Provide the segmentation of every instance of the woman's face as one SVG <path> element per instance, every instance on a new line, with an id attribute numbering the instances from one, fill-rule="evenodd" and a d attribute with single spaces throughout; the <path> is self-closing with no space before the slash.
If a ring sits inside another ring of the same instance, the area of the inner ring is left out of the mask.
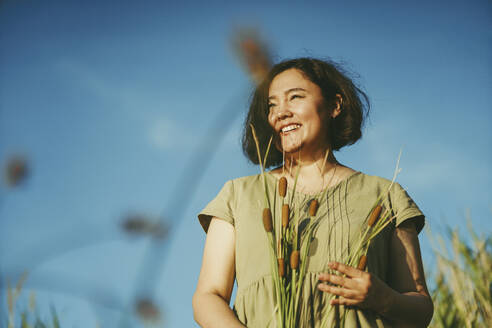
<path id="1" fill-rule="evenodd" d="M 286 153 L 295 153 L 302 149 L 302 156 L 306 156 L 313 155 L 320 151 L 324 151 L 328 146 L 326 122 L 330 113 L 325 109 L 326 103 L 323 98 L 320 87 L 309 80 L 298 69 L 289 69 L 277 75 L 272 82 L 269 89 L 269 107 L 268 122 L 276 132 L 280 138 L 281 146 Z"/>

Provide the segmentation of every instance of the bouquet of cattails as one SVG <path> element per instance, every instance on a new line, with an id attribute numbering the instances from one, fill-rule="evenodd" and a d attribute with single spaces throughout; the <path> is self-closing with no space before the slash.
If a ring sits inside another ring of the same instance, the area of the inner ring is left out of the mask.
<path id="1" fill-rule="evenodd" d="M 287 180 L 284 176 L 279 179 L 274 197 L 278 197 L 281 205 L 281 211 L 277 211 L 269 206 L 275 202 L 270 202 L 265 175 L 265 165 L 272 141 L 271 137 L 266 149 L 265 156 L 261 156 L 259 142 L 254 128 L 251 124 L 253 137 L 255 141 L 264 187 L 264 206 L 262 214 L 263 225 L 269 241 L 271 268 L 275 299 L 275 315 L 277 327 L 286 328 L 299 326 L 300 304 L 303 284 L 307 268 L 308 253 L 315 229 L 321 218 L 315 218 L 319 205 L 319 200 L 325 197 L 326 189 L 313 196 L 309 204 L 309 218 L 307 225 L 303 227 L 301 234 L 299 228 L 300 210 L 302 206 L 294 206 L 294 198 L 299 172 L 299 165 L 295 176 L 290 199 L 287 195 Z M 384 193 L 379 196 L 369 212 L 365 222 L 362 226 L 359 239 L 346 257 L 341 262 L 356 267 L 361 270 L 365 270 L 367 261 L 367 252 L 371 242 L 394 218 L 390 209 L 382 207 Z M 332 307 L 324 316 L 320 327 L 327 327 Z M 344 325 L 345 308 L 338 319 Z M 398 165 L 391 184 L 387 192 L 389 192 L 399 170 Z M 326 163 L 328 151 L 324 159 L 321 171 L 322 173 Z M 335 295 L 327 295 L 330 301 Z"/>
<path id="2" fill-rule="evenodd" d="M 383 196 L 388 194 L 393 184 L 400 169 L 398 168 L 399 162 L 399 158 L 398 160 L 393 179 L 386 192 L 379 195 L 368 214 L 362 226 L 358 240 L 355 245 L 341 262 L 342 262 L 349 266 L 355 267 L 360 270 L 364 271 L 366 268 L 368 258 L 367 253 L 372 240 L 389 224 L 390 224 L 395 217 L 390 208 L 382 206 Z M 347 310 L 344 306 L 341 312 L 335 320 L 340 322 L 340 327 L 344 327 Z M 328 327 L 331 311 L 333 307 L 330 308 L 324 316 L 320 327 Z M 337 296 L 328 293 L 328 302 Z"/>
<path id="3" fill-rule="evenodd" d="M 265 197 L 262 217 L 263 223 L 270 245 L 272 274 L 276 300 L 276 313 L 277 327 L 297 327 L 299 302 L 301 298 L 302 287 L 307 267 L 307 255 L 315 226 L 312 219 L 302 230 L 304 238 L 300 238 L 299 224 L 300 208 L 294 206 L 293 198 L 295 193 L 299 169 L 297 169 L 290 199 L 287 196 L 287 179 L 283 177 L 279 179 L 275 197 L 279 197 L 281 208 L 280 214 L 271 210 L 266 181 L 264 174 L 264 167 L 272 141 L 272 137 L 262 160 L 258 140 L 253 126 L 251 126 L 258 154 L 264 185 Z M 321 192 L 309 203 L 309 214 L 311 218 L 315 217 L 318 209 Z"/>

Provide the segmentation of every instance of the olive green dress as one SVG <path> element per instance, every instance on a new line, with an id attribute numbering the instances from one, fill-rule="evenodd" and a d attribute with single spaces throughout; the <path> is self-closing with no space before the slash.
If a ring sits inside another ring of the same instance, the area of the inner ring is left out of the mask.
<path id="1" fill-rule="evenodd" d="M 317 289 L 319 273 L 328 272 L 327 263 L 331 261 L 341 261 L 358 239 L 362 226 L 378 196 L 383 194 L 383 206 L 391 210 L 396 217 L 373 241 L 368 252 L 367 270 L 387 282 L 390 240 L 393 230 L 405 220 L 411 219 L 415 221 L 418 233 L 422 230 L 424 223 L 423 214 L 401 186 L 396 183 L 388 190 L 391 182 L 385 179 L 356 172 L 335 186 L 328 188 L 322 196 L 318 195 L 319 208 L 313 221 L 319 219 L 310 248 L 307 271 L 302 292 L 301 312 L 299 327 L 320 327 L 322 316 L 330 306 L 327 300 L 327 295 Z M 237 292 L 234 304 L 234 311 L 241 322 L 249 327 L 277 327 L 274 309 L 274 297 L 269 256 L 270 256 L 268 239 L 262 223 L 262 213 L 264 206 L 264 189 L 261 175 L 254 175 L 227 181 L 216 197 L 197 215 L 201 224 L 206 232 L 213 216 L 231 223 L 235 229 L 235 267 L 237 286 Z M 349 308 L 345 320 L 345 327 L 391 327 L 389 322 L 371 311 Z M 268 171 L 265 175 L 270 204 L 273 211 L 278 210 L 281 206 L 277 193 L 278 179 Z M 308 209 L 310 200 L 316 197 L 295 191 L 293 201 L 301 210 L 300 221 L 309 220 Z M 332 319 L 327 327 L 333 327 L 337 325 Z M 289 199 L 293 191 L 289 189 L 287 195 Z M 331 311 L 329 315 L 334 315 L 335 311 Z"/>

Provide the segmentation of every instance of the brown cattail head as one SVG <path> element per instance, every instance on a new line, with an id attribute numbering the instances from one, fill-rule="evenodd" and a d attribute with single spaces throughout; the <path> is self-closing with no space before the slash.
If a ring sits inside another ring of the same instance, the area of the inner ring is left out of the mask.
<path id="1" fill-rule="evenodd" d="M 138 300 L 137 301 L 135 305 L 136 311 L 138 315 L 142 320 L 146 322 L 159 323 L 161 318 L 161 313 L 159 309 L 155 303 L 151 300 L 146 298 Z"/>
<path id="2" fill-rule="evenodd" d="M 272 220 L 272 216 L 271 212 L 269 208 L 264 208 L 263 213 L 263 224 L 266 232 L 271 232 L 273 229 Z"/>
<path id="3" fill-rule="evenodd" d="M 279 258 L 278 261 L 278 267 L 279 275 L 280 277 L 284 277 L 285 275 L 285 262 L 283 258 Z"/>
<path id="4" fill-rule="evenodd" d="M 283 204 L 282 207 L 282 227 L 286 228 L 288 226 L 289 220 L 289 212 L 290 214 L 289 205 L 287 204 Z"/>
<path id="5" fill-rule="evenodd" d="M 318 201 L 319 200 L 313 199 L 310 204 L 309 211 L 309 215 L 311 216 L 315 216 L 317 212 L 319 204 Z"/>
<path id="6" fill-rule="evenodd" d="M 259 39 L 259 35 L 256 30 L 243 28 L 236 32 L 233 38 L 233 46 L 236 53 L 254 81 L 258 84 L 261 83 L 268 73 L 272 65 L 272 63 L 266 43 Z"/>
<path id="7" fill-rule="evenodd" d="M 129 214 L 122 223 L 122 227 L 128 234 L 133 235 L 146 235 L 160 239 L 164 239 L 169 231 L 169 227 L 159 222 L 156 222 L 145 216 L 140 214 Z"/>
<path id="8" fill-rule="evenodd" d="M 292 252 L 290 258 L 290 265 L 293 270 L 297 269 L 299 264 L 299 256 L 300 254 L 298 250 L 296 250 Z"/>
<path id="9" fill-rule="evenodd" d="M 285 177 L 281 177 L 279 181 L 279 194 L 281 197 L 285 197 L 286 196 L 287 186 L 287 179 Z"/>
<path id="10" fill-rule="evenodd" d="M 7 183 L 10 187 L 14 187 L 19 185 L 25 180 L 29 173 L 29 169 L 27 164 L 27 160 L 22 157 L 16 156 L 7 161 L 7 166 L 5 172 L 5 176 Z"/>
<path id="11" fill-rule="evenodd" d="M 358 266 L 357 267 L 358 269 L 363 271 L 364 270 L 365 270 L 367 262 L 367 257 L 366 255 L 362 255 L 359 260 Z"/>
<path id="12" fill-rule="evenodd" d="M 380 215 L 382 210 L 382 206 L 381 205 L 377 205 L 372 212 L 368 221 L 368 226 L 371 227 L 376 223 L 379 218 Z"/>

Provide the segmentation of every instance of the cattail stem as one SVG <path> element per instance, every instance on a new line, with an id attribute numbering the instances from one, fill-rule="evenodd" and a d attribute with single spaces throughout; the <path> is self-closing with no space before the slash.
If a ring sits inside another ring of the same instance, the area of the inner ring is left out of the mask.
<path id="1" fill-rule="evenodd" d="M 264 228 L 266 232 L 270 232 L 273 230 L 272 223 L 272 216 L 271 212 L 269 208 L 264 208 L 263 213 L 263 222 Z"/>
<path id="2" fill-rule="evenodd" d="M 292 252 L 290 258 L 290 265 L 293 270 L 296 270 L 298 268 L 299 264 L 299 256 L 300 254 L 298 250 L 296 250 Z"/>
<path id="3" fill-rule="evenodd" d="M 317 212 L 319 204 L 318 201 L 319 200 L 313 199 L 310 204 L 309 211 L 309 215 L 311 216 L 315 216 Z"/>
<path id="4" fill-rule="evenodd" d="M 288 226 L 289 220 L 289 216 L 290 212 L 289 205 L 287 204 L 283 204 L 282 207 L 282 227 L 285 228 Z"/>
<path id="5" fill-rule="evenodd" d="M 380 216 L 382 210 L 382 206 L 381 205 L 377 205 L 372 212 L 368 221 L 368 226 L 371 227 L 377 222 Z"/>

